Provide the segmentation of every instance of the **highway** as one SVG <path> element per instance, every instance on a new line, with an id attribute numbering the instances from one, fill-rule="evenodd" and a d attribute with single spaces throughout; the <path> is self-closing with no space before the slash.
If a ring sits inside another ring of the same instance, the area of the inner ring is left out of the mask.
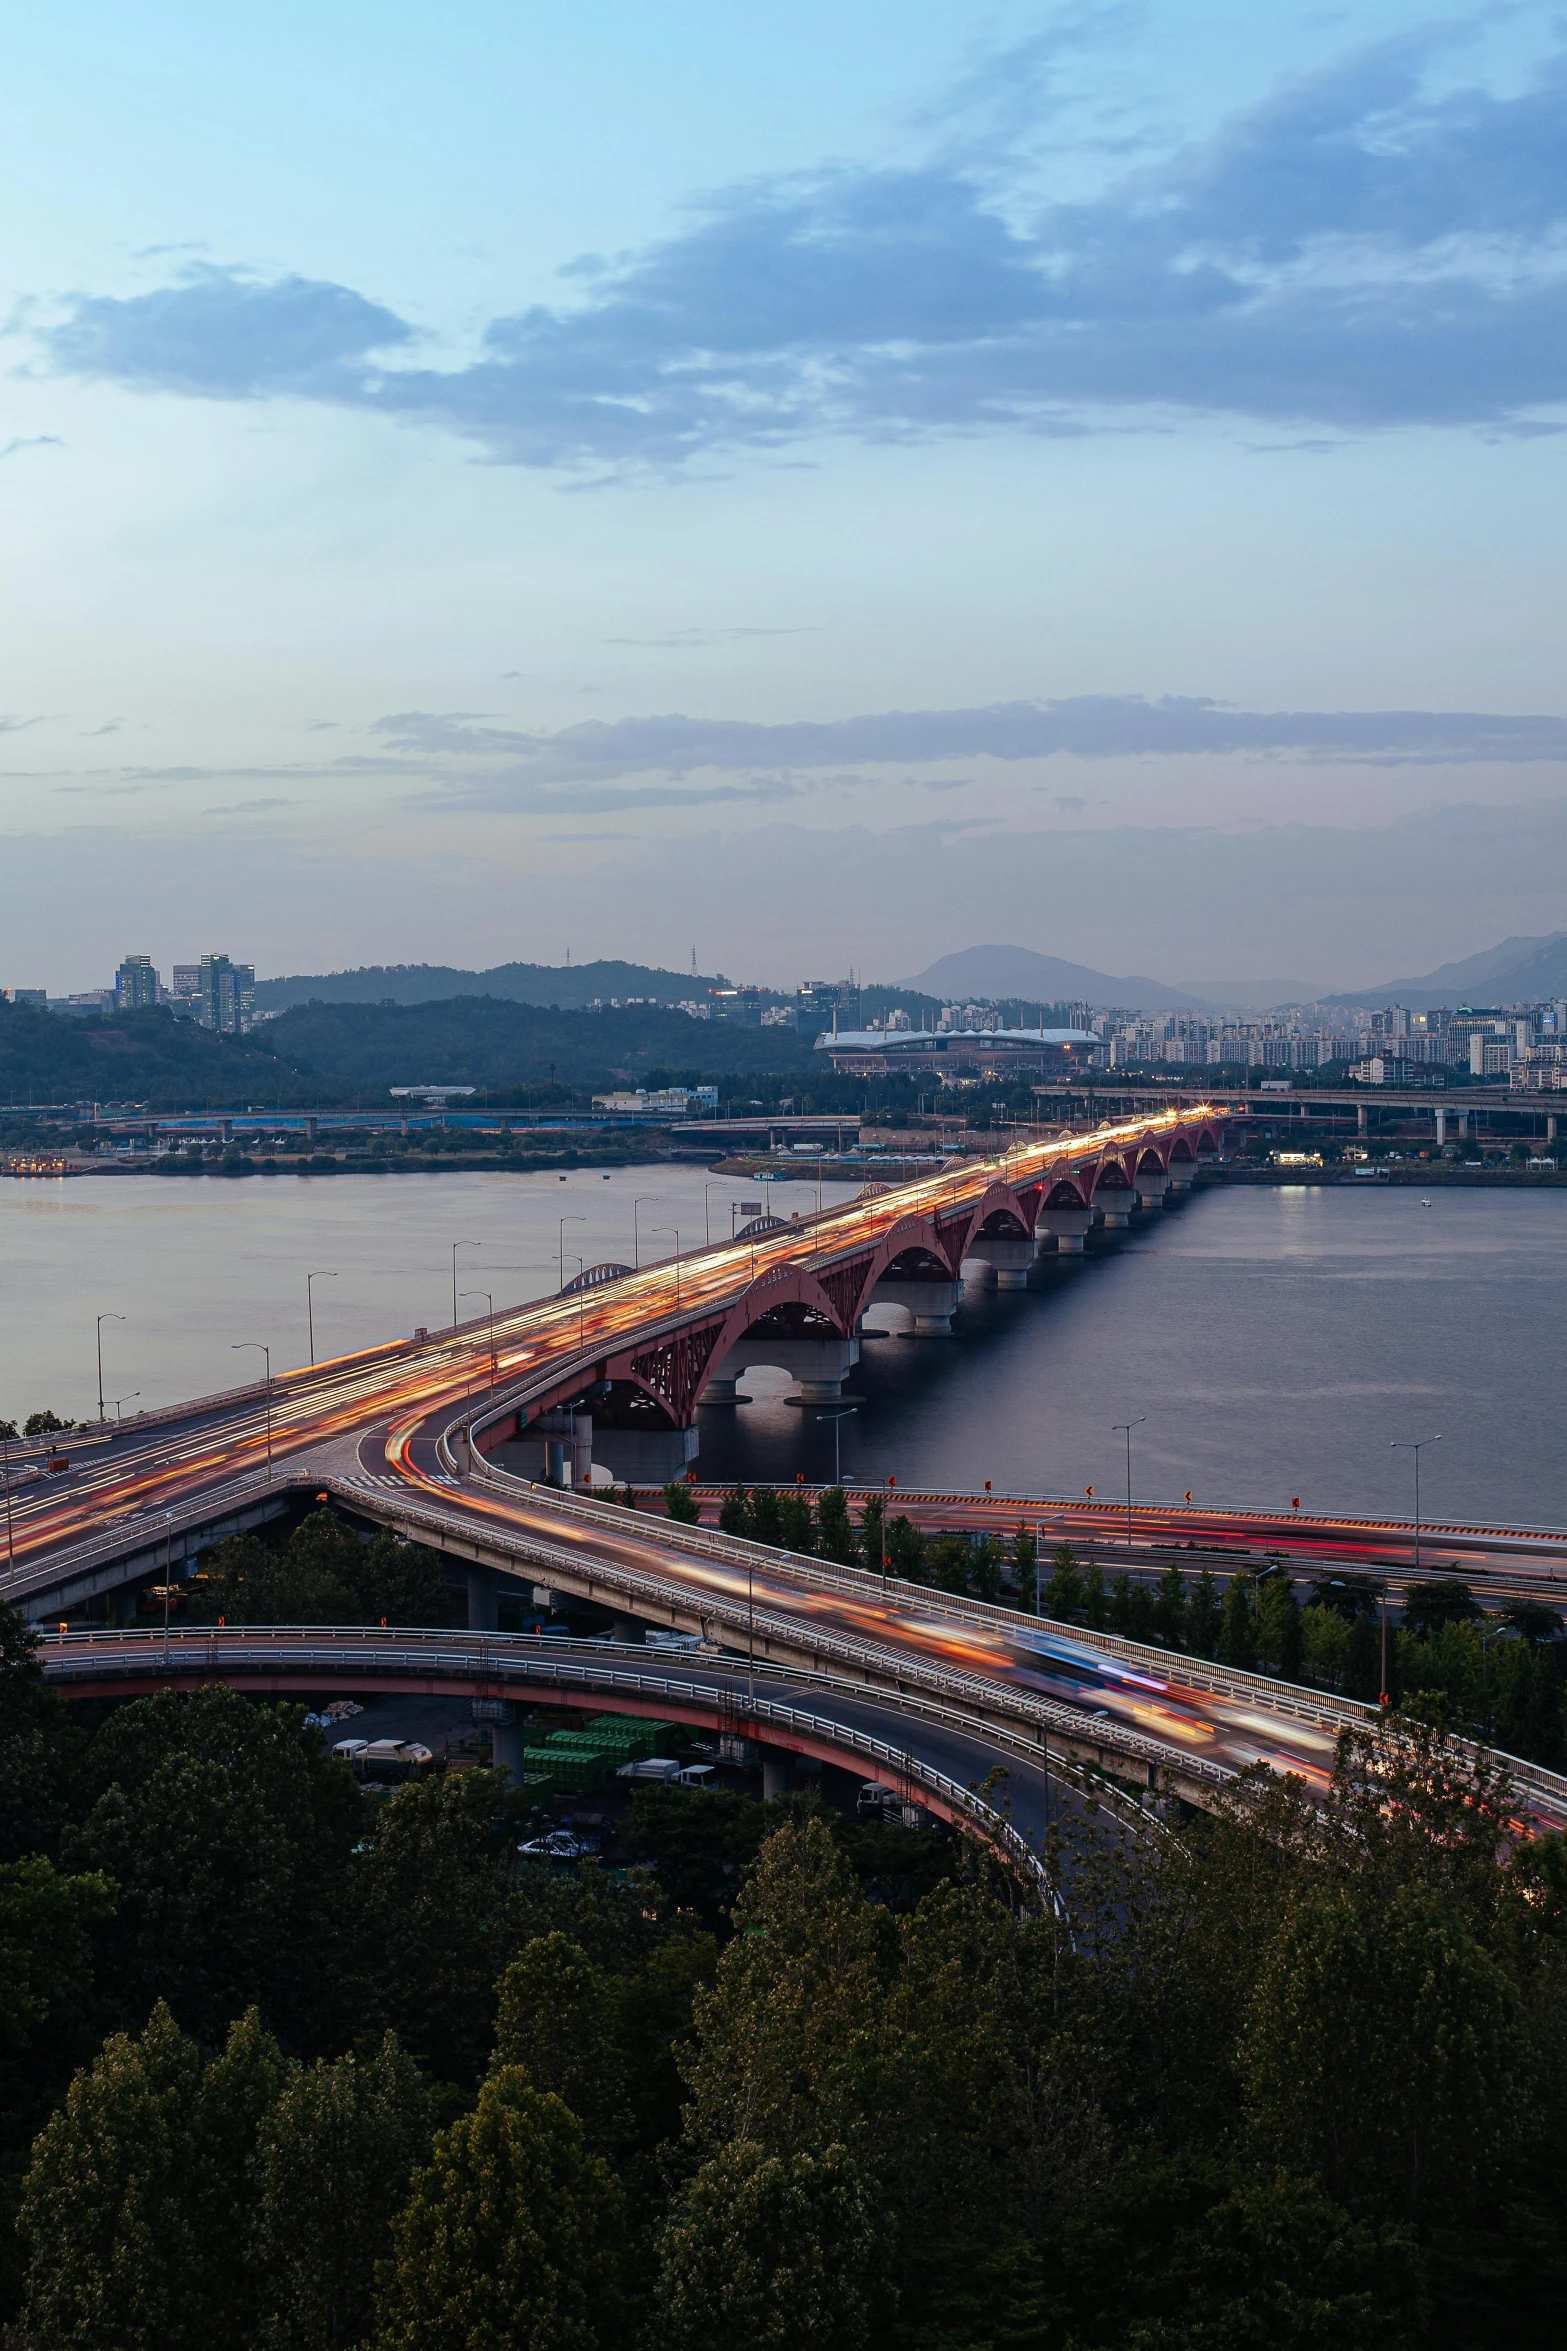
<path id="1" fill-rule="evenodd" d="M 677 1527 L 667 1520 L 563 1497 L 487 1466 L 468 1444 L 469 1422 L 511 1402 L 569 1393 L 618 1349 L 681 1344 L 693 1328 L 751 1308 L 804 1266 L 825 1280 L 921 1224 L 931 1234 L 958 1218 L 954 1252 L 987 1202 L 1033 1197 L 1095 1150 L 1103 1154 L 1194 1131 L 1214 1114 L 1171 1115 L 1093 1136 L 1032 1145 L 989 1167 L 956 1167 L 756 1237 L 658 1264 L 600 1289 L 499 1314 L 483 1323 L 285 1374 L 271 1384 L 138 1423 L 8 1497 L 7 1595 L 41 1616 L 85 1545 L 145 1555 L 167 1513 L 182 1523 L 264 1476 L 330 1478 L 333 1494 L 453 1548 L 492 1543 L 502 1565 L 543 1581 L 578 1576 L 625 1593 L 712 1617 L 712 1636 L 732 1651 L 757 1638 L 775 1652 L 814 1656 L 895 1694 L 902 1685 L 960 1700 L 1001 1723 L 1074 1734 L 1085 1750 L 1099 1737 L 1136 1779 L 1202 1792 L 1258 1761 L 1325 1786 L 1339 1727 L 1368 1720 L 1366 1708 L 1102 1638 Z M 1531 1774 L 1530 1816 L 1567 1823 L 1567 1783 Z M 1015 1512 L 1015 1502 L 974 1500 L 973 1511 Z M 951 1524 L 964 1506 L 936 1499 Z M 1160 1540 L 1184 1539 L 1166 1522 Z"/>

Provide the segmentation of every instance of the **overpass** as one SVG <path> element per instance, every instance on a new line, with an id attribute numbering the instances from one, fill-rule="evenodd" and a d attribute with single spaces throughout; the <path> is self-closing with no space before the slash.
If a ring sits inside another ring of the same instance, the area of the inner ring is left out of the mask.
<path id="1" fill-rule="evenodd" d="M 680 1625 L 757 1667 L 850 1678 L 882 1709 L 959 1703 L 997 1743 L 1055 1741 L 1086 1768 L 1200 1801 L 1259 1760 L 1323 1784 L 1339 1728 L 1368 1719 L 1364 1708 L 1075 1631 L 636 1514 L 589 1498 L 592 1473 L 672 1475 L 694 1456 L 697 1401 L 722 1396 L 746 1362 L 782 1363 L 813 1395 L 840 1394 L 872 1301 L 934 1339 L 949 1329 L 965 1278 L 1021 1283 L 1041 1250 L 1076 1251 L 1095 1222 L 1114 1233 L 1188 1187 L 1220 1150 L 1223 1111 L 1209 1104 L 1018 1148 L 996 1162 L 962 1165 L 578 1291 L 437 1334 L 294 1371 L 262 1386 L 151 1416 L 7 1500 L 7 1596 L 40 1621 L 115 1604 L 116 1595 L 224 1532 L 264 1521 L 314 1492 L 465 1562 L 474 1630 L 493 1628 L 497 1576 L 584 1594 L 621 1618 Z M 1533 1775 L 1530 1810 L 1567 1821 L 1567 1785 Z M 531 1482 L 552 1467 L 570 1495 Z"/>

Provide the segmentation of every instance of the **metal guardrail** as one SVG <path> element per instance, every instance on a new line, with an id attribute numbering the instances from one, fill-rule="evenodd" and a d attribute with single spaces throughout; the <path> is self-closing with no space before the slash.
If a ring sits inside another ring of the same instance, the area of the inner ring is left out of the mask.
<path id="1" fill-rule="evenodd" d="M 264 1639 L 249 1627 L 239 1637 L 184 1632 L 163 1637 L 147 1633 L 57 1635 L 44 1644 L 46 1678 L 68 1678 L 50 1663 L 78 1657 L 70 1679 L 97 1665 L 102 1651 L 104 1675 L 144 1670 L 148 1660 L 161 1670 L 277 1668 L 286 1662 L 311 1670 L 361 1671 L 378 1666 L 415 1671 L 452 1670 L 489 1679 L 504 1679 L 519 1647 L 498 1648 L 491 1638 L 461 1646 L 447 1633 L 400 1633 L 395 1642 L 331 1628 L 303 1637 L 299 1628 L 272 1628 Z M 977 1826 L 1050 1901 L 1055 1899 L 1050 1877 L 1039 1855 L 1003 1815 L 971 1789 L 896 1744 L 838 1719 L 720 1684 L 545 1654 L 542 1643 L 524 1662 L 518 1678 L 707 1706 L 718 1713 L 799 1733 L 885 1765 L 924 1787 Z M 921 1716 L 991 1743 L 992 1728 L 949 1709 L 931 1709 Z M 829 1686 L 859 1705 L 891 1702 L 847 1682 Z"/>

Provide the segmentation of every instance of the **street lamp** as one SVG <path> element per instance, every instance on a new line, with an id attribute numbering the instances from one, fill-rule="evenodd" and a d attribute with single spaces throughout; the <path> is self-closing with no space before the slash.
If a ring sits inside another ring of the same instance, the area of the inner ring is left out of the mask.
<path id="1" fill-rule="evenodd" d="M 8 1577 L 14 1576 L 14 1532 L 9 1467 L 9 1448 L 10 1438 L 8 1432 L 5 1437 L 0 1439 L 0 1448 L 3 1452 L 8 1554 Z"/>
<path id="2" fill-rule="evenodd" d="M 124 1314 L 104 1313 L 98 1315 L 96 1332 L 98 1383 L 98 1420 L 101 1425 L 105 1418 L 103 1386 L 102 1344 L 102 1322 L 107 1319 L 126 1320 Z"/>
<path id="3" fill-rule="evenodd" d="M 307 1315 L 309 1330 L 309 1353 L 311 1366 L 315 1364 L 313 1328 L 313 1281 L 317 1278 L 338 1278 L 337 1274 L 327 1269 L 321 1269 L 307 1273 Z"/>
<path id="4" fill-rule="evenodd" d="M 1419 1454 L 1425 1446 L 1443 1441 L 1442 1434 L 1418 1441 L 1393 1441 L 1389 1449 L 1395 1450 L 1404 1449 L 1411 1450 L 1414 1455 L 1414 1528 L 1415 1535 L 1414 1562 L 1415 1574 L 1419 1576 L 1421 1561 L 1420 1477 Z"/>
<path id="5" fill-rule="evenodd" d="M 463 1239 L 454 1242 L 451 1249 L 452 1265 L 452 1289 L 453 1309 L 452 1324 L 455 1331 L 458 1321 L 458 1299 L 456 1253 L 461 1246 L 482 1246 L 476 1241 Z"/>
<path id="6" fill-rule="evenodd" d="M 853 1417 L 857 1414 L 858 1407 L 850 1407 L 836 1414 L 820 1416 L 830 1419 L 834 1429 L 835 1443 L 835 1486 L 841 1488 L 841 1442 L 839 1425 L 844 1418 Z"/>
<path id="7" fill-rule="evenodd" d="M 565 1221 L 589 1221 L 584 1213 L 569 1213 L 558 1220 L 558 1241 L 559 1289 L 564 1290 L 564 1254 L 563 1230 Z"/>
<path id="8" fill-rule="evenodd" d="M 1125 1424 L 1113 1424 L 1113 1433 L 1124 1433 L 1126 1442 L 1126 1501 L 1129 1551 L 1133 1546 L 1132 1489 L 1130 1438 L 1132 1429 L 1145 1423 L 1147 1415 L 1139 1417 Z"/>
<path id="9" fill-rule="evenodd" d="M 139 1400 L 140 1391 L 134 1391 L 128 1396 L 118 1399 L 111 1399 L 116 1405 L 117 1423 L 123 1418 L 122 1408 L 124 1402 Z"/>
<path id="10" fill-rule="evenodd" d="M 711 1247 L 710 1212 L 710 1194 L 712 1189 L 721 1187 L 709 1182 L 704 1184 L 704 1220 L 706 1244 Z"/>
<path id="11" fill-rule="evenodd" d="M 170 1644 L 170 1592 L 172 1573 L 172 1539 L 173 1513 L 165 1513 L 166 1538 L 166 1555 L 164 1589 L 164 1663 L 166 1670 L 169 1664 Z"/>
<path id="12" fill-rule="evenodd" d="M 680 1238 L 678 1228 L 669 1227 L 665 1228 L 650 1228 L 655 1232 L 672 1233 L 676 1243 L 675 1257 L 676 1285 L 676 1307 L 678 1312 L 680 1307 Z"/>
<path id="13" fill-rule="evenodd" d="M 579 1352 L 585 1352 L 585 1311 L 586 1287 L 578 1289 L 579 1321 Z M 579 1269 L 579 1278 L 587 1270 L 584 1258 L 580 1254 L 573 1253 L 572 1262 L 576 1263 Z"/>
<path id="14" fill-rule="evenodd" d="M 485 1296 L 488 1306 L 489 1322 L 490 1385 L 493 1390 L 496 1374 L 496 1354 L 495 1350 L 493 1293 L 487 1290 L 474 1290 L 476 1291 L 460 1293 L 462 1297 L 475 1296 Z"/>
<path id="15" fill-rule="evenodd" d="M 266 1365 L 265 1405 L 266 1409 L 266 1458 L 269 1477 L 272 1460 L 272 1434 L 270 1348 L 266 1344 L 255 1342 L 231 1343 L 231 1351 L 242 1351 L 253 1350 L 263 1352 Z"/>
<path id="16" fill-rule="evenodd" d="M 640 1249 L 637 1210 L 641 1204 L 657 1204 L 657 1196 L 635 1196 L 632 1203 L 634 1231 L 634 1268 L 639 1269 L 640 1263 Z"/>

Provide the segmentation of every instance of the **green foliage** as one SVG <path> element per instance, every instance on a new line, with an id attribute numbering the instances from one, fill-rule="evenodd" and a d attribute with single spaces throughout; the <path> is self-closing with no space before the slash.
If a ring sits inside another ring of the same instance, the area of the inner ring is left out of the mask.
<path id="1" fill-rule="evenodd" d="M 1185 1647 L 1190 1612 L 1185 1579 L 1178 1564 L 1172 1561 L 1158 1584 L 1155 1602 L 1155 1629 L 1158 1638 L 1169 1648 L 1179 1651 Z"/>
<path id="2" fill-rule="evenodd" d="M 1044 1595 L 1043 1612 L 1048 1618 L 1067 1623 L 1077 1621 L 1085 1606 L 1085 1588 L 1078 1558 L 1070 1543 L 1063 1541 L 1052 1554 L 1052 1573 Z"/>
<path id="3" fill-rule="evenodd" d="M 330 1510 L 318 1509 L 305 1518 L 280 1552 L 248 1534 L 228 1538 L 205 1556 L 203 1579 L 191 1590 L 191 1620 L 229 1623 L 378 1624 L 437 1627 L 451 1622 L 454 1611 L 439 1555 L 423 1545 L 402 1544 L 386 1529 L 365 1543 Z"/>
<path id="4" fill-rule="evenodd" d="M 1224 1664 L 1243 1671 L 1255 1671 L 1257 1663 L 1257 1627 L 1253 1580 L 1249 1575 L 1239 1573 L 1231 1576 L 1225 1592 L 1218 1644 L 1218 1658 Z"/>
<path id="5" fill-rule="evenodd" d="M 786 1490 L 779 1499 L 779 1527 L 782 1546 L 790 1551 L 809 1556 L 816 1552 L 816 1528 L 811 1499 L 807 1493 L 798 1489 L 793 1492 Z"/>
<path id="6" fill-rule="evenodd" d="M 939 1589 L 956 1596 L 968 1596 L 971 1588 L 970 1579 L 973 1549 L 966 1536 L 949 1534 L 937 1540 L 925 1550 L 922 1566 L 923 1578 Z M 901 1519 L 893 1521 L 891 1535 L 894 1546 L 898 1541 L 898 1528 L 910 1522 Z M 899 1569 L 903 1573 L 911 1573 L 906 1569 Z"/>
<path id="7" fill-rule="evenodd" d="M 742 2342 L 763 2351 L 857 2351 L 869 2341 L 877 2247 L 875 2217 L 865 2185 L 841 2146 L 781 2159 L 741 2140 L 703 2164 L 677 2197 L 663 2241 L 654 2335 L 658 2351 L 729 2351 Z"/>
<path id="8" fill-rule="evenodd" d="M 626 2088 L 619 2044 L 617 2002 L 613 1979 L 566 1936 L 557 1932 L 528 1942 L 500 1979 L 493 2065 L 520 2067 L 533 2087 L 559 2096 L 583 2125 L 588 2144 L 612 2159 L 627 2134 Z"/>
<path id="9" fill-rule="evenodd" d="M 211 2043 L 254 2001 L 279 2028 L 309 2039 L 332 1999 L 314 1950 L 333 1887 L 359 1832 L 361 1799 L 345 1766 L 329 1757 L 319 1733 L 303 1728 L 301 1707 L 259 1705 L 221 1685 L 208 1685 L 187 1698 L 167 1692 L 120 1707 L 97 1732 L 86 1759 L 90 1810 L 63 1839 L 62 1856 L 72 1870 L 105 1872 L 119 1888 L 118 1915 L 105 1931 L 106 1979 L 132 2018 L 165 1999 L 179 2021 Z"/>
<path id="10" fill-rule="evenodd" d="M 700 1523 L 700 1506 L 688 1482 L 682 1479 L 665 1484 L 663 1490 L 667 1516 L 673 1520 L 692 1525 Z"/>
<path id="11" fill-rule="evenodd" d="M 994 1605 L 1001 1601 L 1004 1550 L 996 1537 L 987 1534 L 971 1547 L 970 1573 L 973 1592 L 979 1600 Z"/>
<path id="12" fill-rule="evenodd" d="M 692 1912 L 709 1928 L 720 1925 L 738 1890 L 743 1870 L 752 1862 L 770 1825 L 762 1808 L 748 1797 L 726 1790 L 645 1787 L 636 1790 L 620 1841 L 626 1860 L 651 1869 L 663 1902 L 673 1909 Z"/>
<path id="13" fill-rule="evenodd" d="M 1217 1658 L 1222 1618 L 1212 1571 L 1205 1567 L 1198 1575 L 1189 1597 L 1185 1635 L 1189 1653 L 1210 1660 Z"/>
<path id="14" fill-rule="evenodd" d="M 770 1487 L 759 1487 L 753 1490 L 750 1502 L 750 1523 L 746 1531 L 753 1541 L 775 1547 L 781 1547 L 784 1539 L 782 1519 L 777 1491 Z"/>
<path id="15" fill-rule="evenodd" d="M 0 1602 L 0 1862 L 34 1854 L 57 1855 L 62 1834 L 77 1800 L 86 1742 L 58 1694 L 46 1688 L 37 1656 L 38 1634 L 17 1611 Z"/>
<path id="16" fill-rule="evenodd" d="M 739 1537 L 747 1537 L 751 1531 L 750 1499 L 742 1482 L 738 1483 L 725 1494 L 720 1506 L 719 1523 L 721 1531 Z"/>
<path id="17" fill-rule="evenodd" d="M 1038 1613 L 1038 1540 L 1024 1524 L 1020 1523 L 1011 1543 L 1011 1559 L 1018 1595 L 1018 1607 L 1023 1613 Z"/>
<path id="18" fill-rule="evenodd" d="M 57 1417 L 51 1409 L 43 1409 L 32 1413 L 26 1418 L 22 1432 L 25 1439 L 42 1435 L 68 1432 L 77 1425 L 74 1421 Z"/>
<path id="19" fill-rule="evenodd" d="M 1303 1636 L 1301 1614 L 1287 1574 L 1281 1573 L 1262 1578 L 1257 1588 L 1257 1647 L 1260 1670 L 1291 1680 L 1299 1680 L 1303 1661 Z"/>
<path id="20" fill-rule="evenodd" d="M 844 1567 L 856 1565 L 859 1555 L 855 1534 L 849 1515 L 846 1496 L 841 1486 L 824 1490 L 817 1501 L 817 1531 L 816 1546 L 821 1558 Z"/>
<path id="21" fill-rule="evenodd" d="M 1104 1631 L 1108 1621 L 1108 1605 L 1102 1569 L 1095 1560 L 1083 1572 L 1083 1593 L 1082 1608 L 1085 1621 L 1093 1630 Z"/>
<path id="22" fill-rule="evenodd" d="M 886 1523 L 884 1533 L 885 1548 L 892 1573 L 904 1580 L 918 1582 L 926 1580 L 926 1541 L 921 1532 L 905 1514 L 900 1513 Z"/>
<path id="23" fill-rule="evenodd" d="M 588 2152 L 582 2126 L 557 2097 L 533 2088 L 519 2067 L 502 2066 L 483 2083 L 475 2110 L 437 2136 L 429 2164 L 415 2174 L 408 2202 L 394 2224 L 392 2254 L 383 2266 L 374 2337 L 377 2351 L 606 2351 L 624 2341 L 629 2310 L 629 2277 L 621 2191 L 603 2159 Z"/>
<path id="24" fill-rule="evenodd" d="M 429 2097 L 416 2069 L 389 2034 L 371 2051 L 294 2069 L 257 2130 L 252 2172 L 255 2185 L 253 2255 L 263 2279 L 264 2327 L 256 2339 L 271 2351 L 341 2351 L 367 2337 L 371 2320 L 376 2266 L 389 2253 L 391 2220 L 406 2191 L 413 2168 L 429 2152 Z"/>
<path id="25" fill-rule="evenodd" d="M 860 1524 L 860 1546 L 862 1562 L 873 1573 L 882 1573 L 885 1548 L 885 1510 L 881 1497 L 877 1495 L 868 1499 L 863 1507 Z"/>

